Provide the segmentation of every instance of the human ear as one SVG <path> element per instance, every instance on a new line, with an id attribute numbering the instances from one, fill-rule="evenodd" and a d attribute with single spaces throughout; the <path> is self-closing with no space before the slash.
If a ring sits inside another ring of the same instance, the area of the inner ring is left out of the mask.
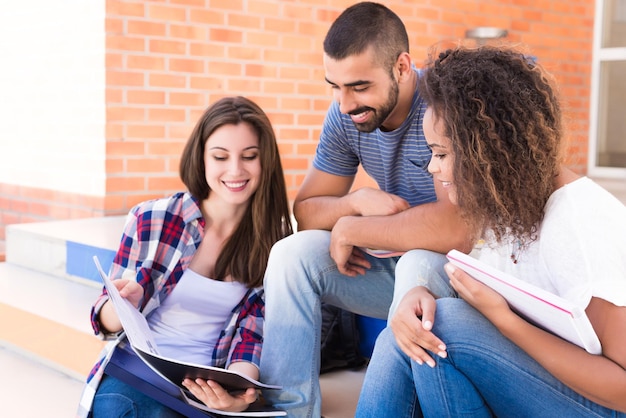
<path id="1" fill-rule="evenodd" d="M 411 56 L 406 52 L 402 52 L 398 57 L 395 66 L 398 72 L 398 77 L 400 82 L 401 81 L 409 78 L 412 73 L 411 62 Z"/>

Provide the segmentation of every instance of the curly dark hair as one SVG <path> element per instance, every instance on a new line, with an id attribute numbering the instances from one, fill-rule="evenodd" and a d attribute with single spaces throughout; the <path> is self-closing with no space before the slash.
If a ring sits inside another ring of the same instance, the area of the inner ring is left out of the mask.
<path id="1" fill-rule="evenodd" d="M 432 109 L 434 118 L 443 129 L 442 135 L 450 139 L 454 162 L 453 166 L 458 206 L 478 238 L 488 228 L 493 231 L 498 242 L 511 233 L 523 246 L 536 239 L 537 228 L 543 218 L 545 205 L 553 191 L 560 164 L 561 140 L 563 135 L 561 109 L 552 78 L 534 59 L 509 47 L 482 46 L 477 48 L 459 47 L 447 50 L 429 60 L 418 86 L 421 95 Z"/>

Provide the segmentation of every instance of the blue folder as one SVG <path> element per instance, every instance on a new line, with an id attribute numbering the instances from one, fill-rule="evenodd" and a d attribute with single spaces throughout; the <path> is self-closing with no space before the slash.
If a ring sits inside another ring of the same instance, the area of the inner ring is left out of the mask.
<path id="1" fill-rule="evenodd" d="M 179 388 L 175 385 L 161 377 L 139 358 L 127 342 L 122 342 L 116 348 L 109 362 L 105 368 L 105 374 L 109 375 L 135 388 L 146 395 L 176 411 L 190 418 L 217 418 L 217 416 L 196 408 L 190 405 L 183 399 Z"/>

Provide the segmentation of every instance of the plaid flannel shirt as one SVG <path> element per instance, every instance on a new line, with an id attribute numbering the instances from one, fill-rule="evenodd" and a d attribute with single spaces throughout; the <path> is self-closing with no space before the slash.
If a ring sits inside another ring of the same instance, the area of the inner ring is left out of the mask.
<path id="1" fill-rule="evenodd" d="M 188 193 L 178 193 L 168 198 L 148 201 L 138 205 L 131 210 L 127 218 L 120 246 L 111 267 L 110 274 L 111 279 L 125 278 L 138 281 L 144 289 L 144 298 L 139 309 L 145 317 L 156 308 L 172 291 L 188 266 L 204 234 L 204 222 L 198 201 Z M 260 287 L 249 290 L 233 312 L 221 333 L 212 356 L 212 366 L 227 367 L 232 362 L 247 361 L 259 366 L 261 352 L 264 306 L 263 292 Z M 92 308 L 91 315 L 92 326 L 96 335 L 104 339 L 113 339 L 105 347 L 89 376 L 80 400 L 77 417 L 88 417 L 97 388 L 102 378 L 106 366 L 123 335 L 104 335 L 97 319 L 101 308 L 109 297 L 104 289 Z"/>

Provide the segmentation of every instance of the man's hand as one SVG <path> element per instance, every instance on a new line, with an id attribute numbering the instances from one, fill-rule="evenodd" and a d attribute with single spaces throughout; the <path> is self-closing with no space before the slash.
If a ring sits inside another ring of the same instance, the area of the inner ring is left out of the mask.
<path id="1" fill-rule="evenodd" d="M 350 200 L 350 204 L 354 211 L 362 216 L 381 216 L 392 215 L 404 211 L 410 207 L 409 203 L 400 197 L 374 188 L 366 187 L 353 191 L 349 196 Z"/>
<path id="2" fill-rule="evenodd" d="M 352 217 L 343 217 L 338 220 L 331 232 L 330 247 L 330 255 L 337 265 L 339 272 L 350 277 L 354 277 L 365 273 L 365 270 L 370 268 L 371 264 L 364 256 L 363 252 L 358 248 L 353 246 L 348 239 L 348 235 L 351 229 L 351 221 Z"/>
<path id="3" fill-rule="evenodd" d="M 427 350 L 437 353 L 439 357 L 445 358 L 447 354 L 445 344 L 431 332 L 434 320 L 436 305 L 434 296 L 424 286 L 417 286 L 409 291 L 403 298 L 390 322 L 391 327 L 400 348 L 410 357 L 419 364 L 427 364 L 434 368 L 435 362 L 426 351 Z"/>

